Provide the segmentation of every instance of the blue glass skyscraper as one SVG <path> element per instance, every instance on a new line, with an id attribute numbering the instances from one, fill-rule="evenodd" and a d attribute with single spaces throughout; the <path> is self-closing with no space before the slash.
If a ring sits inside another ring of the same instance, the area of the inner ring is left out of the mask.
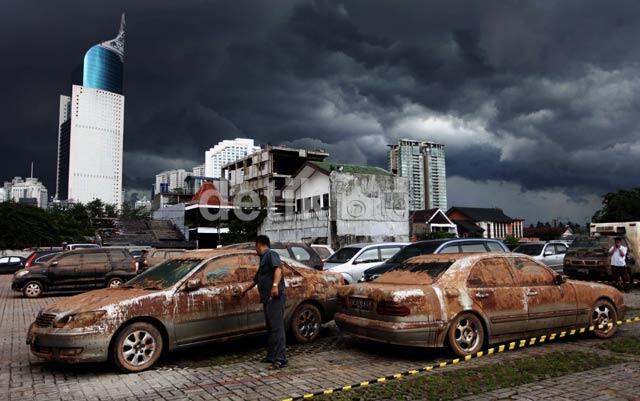
<path id="1" fill-rule="evenodd" d="M 83 79 L 82 85 L 86 87 L 104 90 L 119 94 L 123 94 L 123 76 L 125 33 L 125 18 L 123 13 L 119 32 L 116 38 L 91 47 L 84 56 Z"/>

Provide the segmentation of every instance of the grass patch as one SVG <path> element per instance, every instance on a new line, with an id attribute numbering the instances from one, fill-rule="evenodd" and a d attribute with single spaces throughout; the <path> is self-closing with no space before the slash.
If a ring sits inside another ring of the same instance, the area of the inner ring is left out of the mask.
<path id="1" fill-rule="evenodd" d="M 631 354 L 636 355 L 640 355 L 640 339 L 633 337 L 617 337 L 600 344 L 600 348 L 608 350 L 613 352 Z"/>
<path id="2" fill-rule="evenodd" d="M 553 352 L 545 355 L 540 355 L 492 364 L 475 368 L 435 371 L 431 373 L 389 382 L 383 385 L 374 385 L 328 396 L 325 400 L 340 401 L 379 401 L 392 399 L 405 401 L 420 400 L 450 400 L 466 396 L 478 394 L 493 390 L 521 385 L 538 381 L 624 362 L 624 359 L 601 356 L 596 353 L 580 352 Z"/>

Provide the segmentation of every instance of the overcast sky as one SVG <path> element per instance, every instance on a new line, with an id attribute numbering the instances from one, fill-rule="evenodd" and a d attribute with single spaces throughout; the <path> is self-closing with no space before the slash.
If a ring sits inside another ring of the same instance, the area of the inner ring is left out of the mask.
<path id="1" fill-rule="evenodd" d="M 70 94 L 70 75 L 91 45 L 116 36 L 121 11 L 128 15 L 125 69 L 125 186 L 129 192 L 150 189 L 155 173 L 168 168 L 189 168 L 204 161 L 204 151 L 224 138 L 253 137 L 257 142 L 326 148 L 334 161 L 386 166 L 386 145 L 404 137 L 436 141 L 446 144 L 450 206 L 501 206 L 508 214 L 533 221 L 557 218 L 585 222 L 599 206 L 602 193 L 638 184 L 640 145 L 638 112 L 640 108 L 640 3 L 636 1 L 425 1 L 338 1 L 159 1 L 0 1 L 0 84 L 1 136 L 0 179 L 27 174 L 31 159 L 36 162 L 36 173 L 54 193 L 59 94 Z"/>

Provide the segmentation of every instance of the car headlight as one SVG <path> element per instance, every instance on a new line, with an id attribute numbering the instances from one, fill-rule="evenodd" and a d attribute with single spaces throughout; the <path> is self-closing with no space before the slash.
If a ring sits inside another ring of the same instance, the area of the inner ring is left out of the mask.
<path id="1" fill-rule="evenodd" d="M 83 327 L 90 326 L 98 322 L 104 315 L 107 312 L 103 310 L 98 311 L 84 312 L 66 315 L 59 319 L 54 323 L 54 327 L 59 328 L 79 328 Z"/>
<path id="2" fill-rule="evenodd" d="M 30 273 L 30 271 L 26 269 L 21 269 L 16 272 L 15 275 L 16 278 L 21 277 Z"/>

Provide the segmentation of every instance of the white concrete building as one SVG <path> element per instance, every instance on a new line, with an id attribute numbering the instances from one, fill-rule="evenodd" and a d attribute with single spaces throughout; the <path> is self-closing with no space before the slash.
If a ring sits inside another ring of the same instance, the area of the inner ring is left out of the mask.
<path id="1" fill-rule="evenodd" d="M 155 187 L 154 185 L 155 194 L 160 194 L 172 192 L 180 191 L 185 189 L 185 179 L 194 174 L 183 169 L 175 169 L 171 170 L 165 171 L 156 175 L 155 180 Z"/>
<path id="2" fill-rule="evenodd" d="M 372 167 L 334 164 L 326 162 L 306 162 L 282 193 L 288 204 L 285 213 L 270 213 L 260 228 L 260 233 L 266 234 L 274 241 L 304 241 L 326 243 L 337 249 L 348 244 L 362 242 L 386 242 L 390 241 L 405 242 L 409 240 L 408 182 L 405 178 L 394 176 L 384 169 Z"/>
<path id="3" fill-rule="evenodd" d="M 222 167 L 230 163 L 232 163 L 260 150 L 260 147 L 255 145 L 253 139 L 237 138 L 233 140 L 224 140 L 220 142 L 212 148 L 205 152 L 205 177 L 218 178 L 222 177 Z"/>
<path id="4" fill-rule="evenodd" d="M 11 183 L 5 183 L 4 189 L 7 195 L 7 200 L 11 199 L 16 202 L 33 204 L 41 208 L 47 208 L 48 204 L 48 191 L 44 184 L 36 178 L 30 177 L 23 179 L 19 177 L 15 177 Z"/>
<path id="5" fill-rule="evenodd" d="M 201 165 L 194 166 L 192 170 L 193 176 L 200 177 L 206 176 L 206 173 L 205 164 L 201 164 Z"/>
<path id="6" fill-rule="evenodd" d="M 67 199 L 77 202 L 87 203 L 95 199 L 99 199 L 106 203 L 120 205 L 122 201 L 122 181 L 124 106 L 124 96 L 103 90 L 74 85 L 72 91 L 72 98 L 71 107 L 72 111 L 69 144 L 68 187 Z"/>

